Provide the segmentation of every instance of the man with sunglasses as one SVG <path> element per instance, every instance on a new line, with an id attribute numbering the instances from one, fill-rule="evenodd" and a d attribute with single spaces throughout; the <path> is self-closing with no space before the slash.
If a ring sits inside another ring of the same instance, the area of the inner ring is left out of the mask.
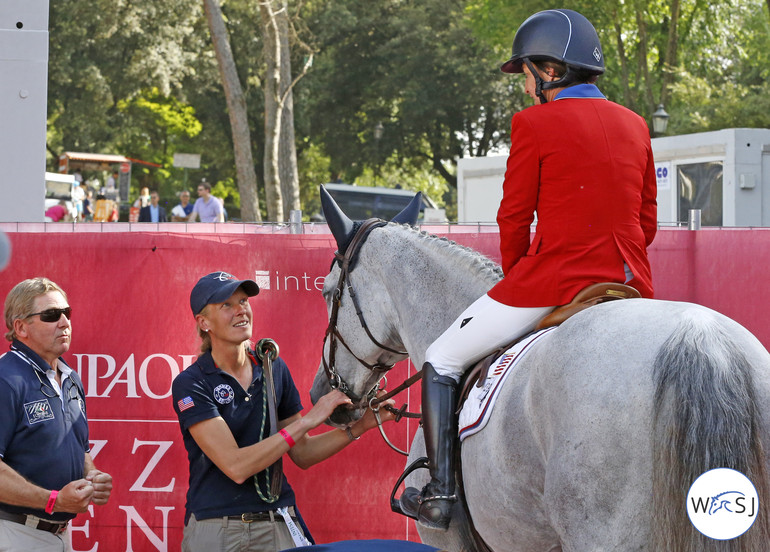
<path id="1" fill-rule="evenodd" d="M 69 520 L 88 509 L 89 504 L 104 505 L 110 497 L 113 477 L 96 469 L 89 453 L 89 438 L 83 385 L 79 377 L 60 356 L 69 350 L 71 339 L 71 312 L 65 292 L 55 283 L 44 277 L 21 281 L 9 292 L 5 302 L 4 315 L 8 331 L 5 336 L 11 343 L 10 350 L 0 358 L 0 549 L 11 552 L 20 551 L 58 552 L 70 550 L 66 532 Z"/>

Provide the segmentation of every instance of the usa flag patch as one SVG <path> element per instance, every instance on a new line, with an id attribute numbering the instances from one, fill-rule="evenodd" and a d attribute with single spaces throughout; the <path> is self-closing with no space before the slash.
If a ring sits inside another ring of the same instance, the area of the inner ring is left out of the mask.
<path id="1" fill-rule="evenodd" d="M 194 402 L 190 396 L 188 396 L 178 401 L 178 407 L 180 411 L 181 412 L 182 412 L 194 406 Z"/>

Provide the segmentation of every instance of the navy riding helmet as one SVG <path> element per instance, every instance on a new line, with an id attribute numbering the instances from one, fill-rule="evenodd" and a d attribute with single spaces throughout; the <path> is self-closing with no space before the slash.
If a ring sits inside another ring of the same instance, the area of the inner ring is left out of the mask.
<path id="1" fill-rule="evenodd" d="M 511 58 L 502 65 L 501 70 L 508 73 L 523 73 L 522 65 L 526 64 L 533 76 L 536 84 L 535 93 L 542 104 L 548 103 L 544 90 L 576 85 L 604 72 L 604 58 L 598 36 L 593 26 L 584 16 L 572 10 L 562 9 L 554 9 L 539 12 L 529 17 L 519 28 L 514 38 Z M 565 74 L 557 80 L 546 82 L 532 63 L 541 60 L 549 60 L 564 63 L 567 69 Z"/>
<path id="2" fill-rule="evenodd" d="M 533 60 L 549 59 L 565 63 L 568 67 L 585 70 L 594 74 L 603 74 L 605 69 L 603 52 L 597 33 L 592 24 L 580 13 L 566 9 L 552 9 L 536 13 L 522 23 L 514 38 L 511 58 L 501 66 L 501 71 L 508 73 L 523 73 L 522 66 L 526 59 Z"/>

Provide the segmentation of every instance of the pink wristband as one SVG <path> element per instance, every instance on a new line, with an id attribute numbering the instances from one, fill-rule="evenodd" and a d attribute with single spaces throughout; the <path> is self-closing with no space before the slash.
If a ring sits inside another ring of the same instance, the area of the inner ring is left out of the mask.
<path id="1" fill-rule="evenodd" d="M 291 449 L 296 444 L 292 437 L 291 436 L 286 429 L 280 429 L 279 433 L 285 440 Z"/>
<path id="2" fill-rule="evenodd" d="M 52 490 L 47 502 L 45 509 L 45 513 L 52 514 L 54 510 L 54 508 L 59 491 L 55 490 Z"/>

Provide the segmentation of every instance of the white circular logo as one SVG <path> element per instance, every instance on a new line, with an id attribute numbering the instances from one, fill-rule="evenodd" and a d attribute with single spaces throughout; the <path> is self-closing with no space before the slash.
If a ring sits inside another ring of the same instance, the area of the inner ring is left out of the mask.
<path id="1" fill-rule="evenodd" d="M 728 468 L 717 468 L 704 473 L 695 480 L 687 494 L 687 511 L 691 522 L 695 528 L 707 537 L 718 540 L 728 540 L 738 537 L 748 530 L 756 519 L 759 508 L 759 499 L 755 488 L 751 481 L 742 473 Z"/>
<path id="2" fill-rule="evenodd" d="M 234 392 L 231 386 L 227 384 L 219 384 L 214 390 L 214 396 L 215 400 L 221 404 L 227 404 L 233 401 L 234 397 Z"/>

